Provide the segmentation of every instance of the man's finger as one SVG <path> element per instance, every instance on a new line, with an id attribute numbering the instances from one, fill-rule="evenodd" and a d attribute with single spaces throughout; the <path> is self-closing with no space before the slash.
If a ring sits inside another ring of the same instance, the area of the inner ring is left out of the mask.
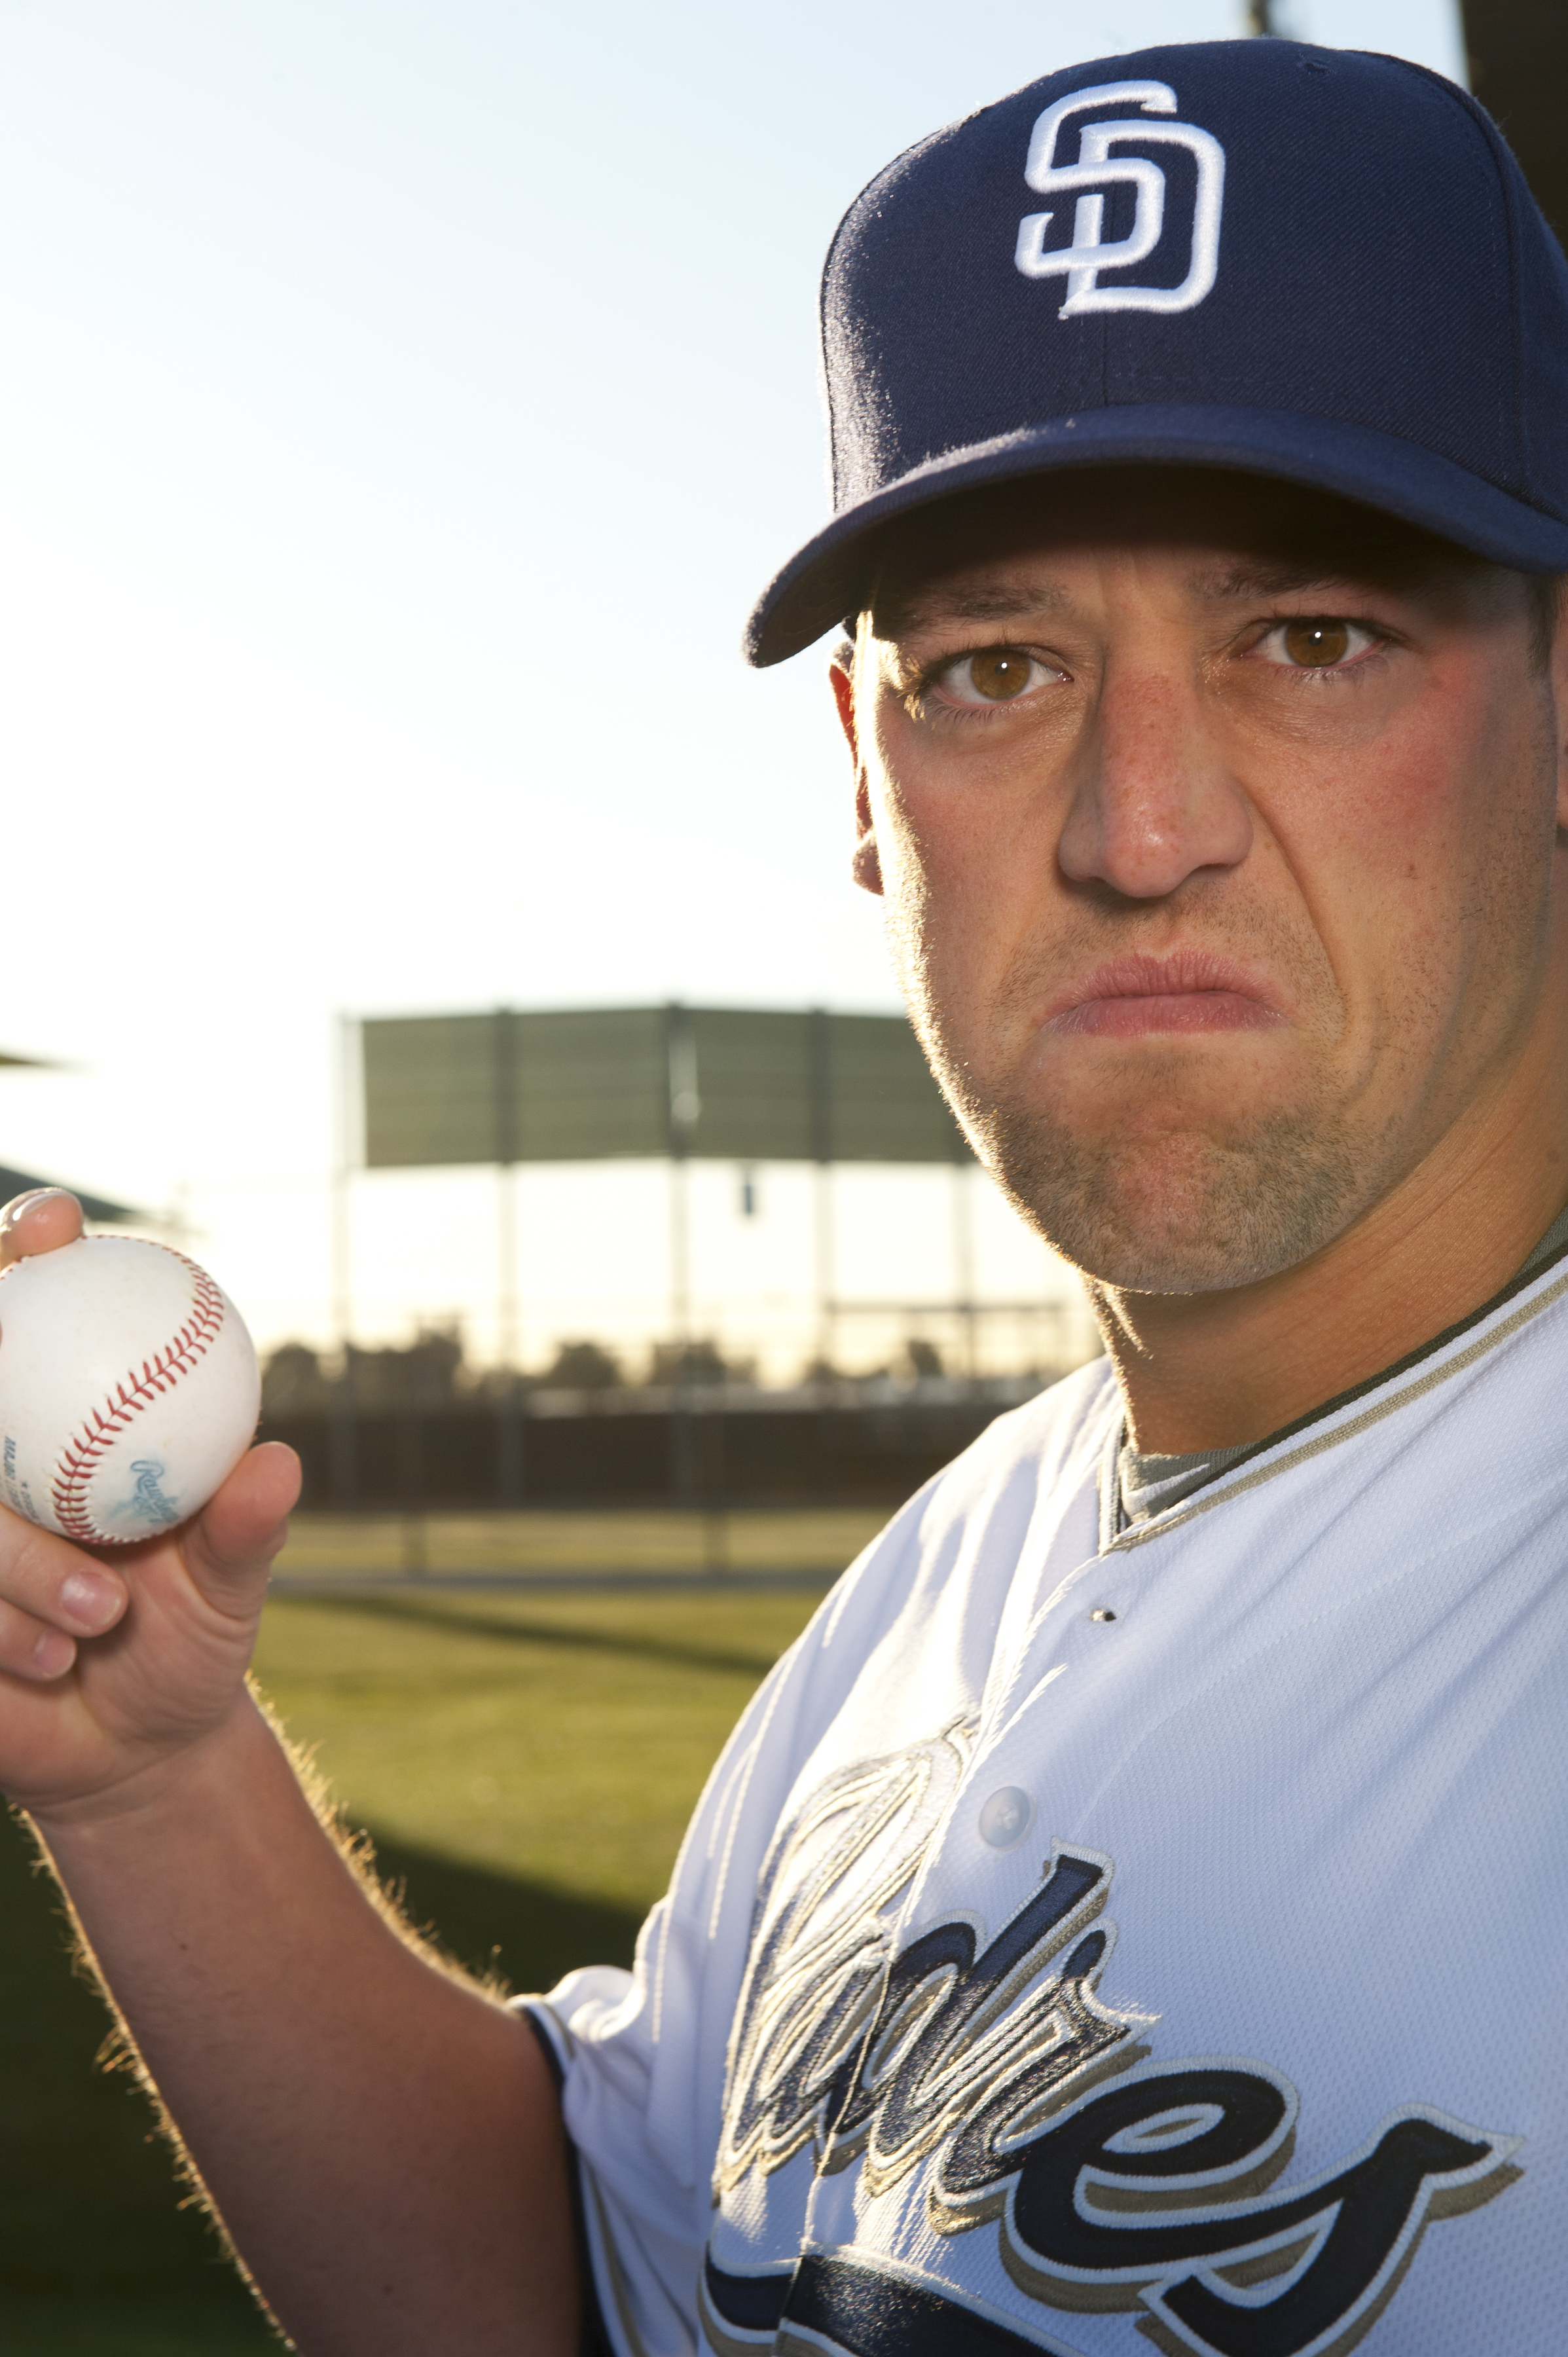
<path id="1" fill-rule="evenodd" d="M 83 1232 L 83 1215 L 78 1200 L 67 1190 L 57 1187 L 31 1189 L 12 1199 L 0 1211 L 0 1268 L 19 1259 L 49 1251 L 77 1240 Z"/>
<path id="2" fill-rule="evenodd" d="M 75 1639 L 63 1629 L 49 1624 L 0 1598 L 0 1677 L 10 1676 L 34 1683 L 48 1683 L 64 1675 L 75 1663 L 78 1648 Z"/>
<path id="3" fill-rule="evenodd" d="M 183 1535 L 183 1549 L 188 1567 L 205 1589 L 247 1587 L 266 1569 L 285 1537 L 287 1516 L 297 1500 L 302 1481 L 301 1463 L 293 1449 L 279 1442 L 259 1444 L 247 1454 Z"/>
<path id="4" fill-rule="evenodd" d="M 121 1572 L 90 1556 L 66 1540 L 41 1530 L 0 1507 L 0 1601 L 34 1620 L 51 1626 L 73 1638 L 99 1636 L 116 1624 L 125 1611 L 129 1592 Z"/>

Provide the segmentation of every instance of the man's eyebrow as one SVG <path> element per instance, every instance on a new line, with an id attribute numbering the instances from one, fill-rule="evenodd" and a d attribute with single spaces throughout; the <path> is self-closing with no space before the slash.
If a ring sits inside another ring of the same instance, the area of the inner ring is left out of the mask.
<path id="1" fill-rule="evenodd" d="M 951 590 L 904 591 L 893 586 L 879 587 L 872 601 L 879 635 L 902 635 L 920 630 L 959 622 L 1010 623 L 1037 613 L 1059 613 L 1072 602 L 1063 586 L 1049 581 L 979 586 Z"/>
<path id="2" fill-rule="evenodd" d="M 1218 602 L 1240 597 L 1294 595 L 1311 589 L 1344 588 L 1357 583 L 1369 583 L 1372 577 L 1367 567 L 1321 558 L 1294 562 L 1246 560 L 1199 571 L 1189 576 L 1189 588 L 1199 597 Z"/>

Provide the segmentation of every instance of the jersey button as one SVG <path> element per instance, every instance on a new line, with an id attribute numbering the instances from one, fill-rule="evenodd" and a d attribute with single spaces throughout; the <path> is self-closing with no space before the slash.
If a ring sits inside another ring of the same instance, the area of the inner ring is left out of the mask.
<path id="1" fill-rule="evenodd" d="M 982 1840 L 995 1849 L 1010 1849 L 1024 1836 L 1033 1818 L 1034 1805 L 1030 1795 L 1023 1788 L 1009 1786 L 1000 1789 L 988 1797 L 981 1809 L 978 1824 Z"/>

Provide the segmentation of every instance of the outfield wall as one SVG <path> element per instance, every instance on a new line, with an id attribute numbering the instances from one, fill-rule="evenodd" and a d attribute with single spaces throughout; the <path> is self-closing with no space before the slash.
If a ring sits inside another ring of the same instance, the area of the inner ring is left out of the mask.
<path id="1" fill-rule="evenodd" d="M 841 1404 L 733 1408 L 708 1402 L 690 1407 L 535 1415 L 481 1402 L 413 1410 L 268 1417 L 260 1437 L 289 1442 L 304 1460 L 306 1507 L 385 1512 L 547 1505 L 897 1503 L 967 1446 L 1008 1403 L 993 1395 L 865 1406 Z"/>

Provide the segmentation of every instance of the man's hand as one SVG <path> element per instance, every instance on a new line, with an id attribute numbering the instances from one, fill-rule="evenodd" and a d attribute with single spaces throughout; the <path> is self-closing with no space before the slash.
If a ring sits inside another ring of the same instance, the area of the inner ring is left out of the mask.
<path id="1" fill-rule="evenodd" d="M 220 1727 L 240 1704 L 272 1559 L 282 1544 L 299 1486 L 299 1465 L 291 1449 L 270 1443 L 251 1451 L 200 1514 L 171 1534 L 123 1548 L 85 1551 L 0 1508 L 0 1791 L 48 1824 L 117 1803 L 115 1798 Z M 0 1211 L 0 1265 L 70 1243 L 82 1232 L 81 1206 L 61 1189 L 20 1196 Z"/>
<path id="2" fill-rule="evenodd" d="M 560 2111 L 543 2056 L 529 2030 L 481 1991 L 429 1965 L 375 1909 L 314 1812 L 244 1680 L 268 1573 L 299 1483 L 293 1452 L 274 1445 L 252 1450 L 200 1515 L 166 1538 L 87 1553 L 0 1510 L 0 1787 L 31 1812 L 141 2053 L 235 2242 L 296 2347 L 316 2357 L 416 2357 L 459 2347 L 471 2357 L 567 2357 L 578 2344 L 580 2309 Z M 0 1263 L 72 1242 L 82 1223 L 73 1198 L 48 1189 L 0 1211 Z"/>

